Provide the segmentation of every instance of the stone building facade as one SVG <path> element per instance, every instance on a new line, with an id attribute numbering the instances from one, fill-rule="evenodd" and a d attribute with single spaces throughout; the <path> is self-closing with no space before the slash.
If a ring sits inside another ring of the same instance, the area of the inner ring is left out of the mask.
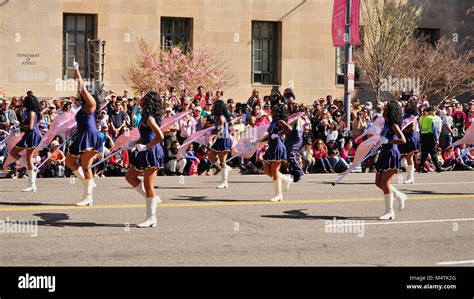
<path id="1" fill-rule="evenodd" d="M 231 86 L 226 91 L 225 97 L 241 101 L 247 99 L 255 87 L 264 95 L 277 86 L 281 90 L 289 86 L 294 87 L 298 99 L 308 103 L 314 99 L 330 94 L 336 97 L 343 97 L 343 87 L 337 80 L 338 71 L 336 50 L 332 45 L 331 32 L 332 0 L 0 0 L 0 84 L 6 91 L 8 96 L 20 96 L 31 90 L 40 97 L 63 96 L 74 94 L 66 80 L 70 74 L 73 55 L 84 61 L 84 39 L 89 38 L 99 38 L 106 41 L 105 72 L 104 80 L 106 87 L 120 93 L 127 87 L 122 77 L 122 70 L 125 64 L 134 60 L 137 38 L 144 38 L 158 47 L 166 45 L 168 41 L 184 40 L 194 48 L 203 46 L 212 49 L 226 61 L 229 73 L 233 76 Z M 423 29 L 433 29 L 433 34 L 451 33 L 459 29 L 459 39 L 473 31 L 468 20 L 469 1 L 454 0 L 450 1 L 433 1 L 427 17 L 422 22 Z"/>

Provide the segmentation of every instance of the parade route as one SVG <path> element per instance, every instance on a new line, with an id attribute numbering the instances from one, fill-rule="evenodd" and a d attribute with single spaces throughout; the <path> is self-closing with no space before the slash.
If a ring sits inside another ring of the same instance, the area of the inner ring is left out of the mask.
<path id="1" fill-rule="evenodd" d="M 81 199 L 82 187 L 78 180 L 64 179 L 37 179 L 38 193 L 20 193 L 27 183 L 25 179 L 0 179 L 0 217 L 5 229 L 7 221 L 28 220 L 37 225 L 36 237 L 24 232 L 0 231 L 0 264 L 6 266 L 267 266 L 472 266 L 474 257 L 472 250 L 474 243 L 474 172 L 455 172 L 416 174 L 417 185 L 395 185 L 409 196 L 405 211 L 396 211 L 396 219 L 392 221 L 380 221 L 376 219 L 384 212 L 383 196 L 373 183 L 374 174 L 353 174 L 336 186 L 331 186 L 337 175 L 306 175 L 302 181 L 292 185 L 283 202 L 273 204 L 267 200 L 273 196 L 271 180 L 264 176 L 242 176 L 233 171 L 230 176 L 230 188 L 222 190 L 215 189 L 220 177 L 184 177 L 184 181 L 176 177 L 158 177 L 156 191 L 163 201 L 157 210 L 158 224 L 156 228 L 139 229 L 134 226 L 145 219 L 144 199 L 121 178 L 97 178 L 93 207 L 76 207 L 72 205 Z"/>

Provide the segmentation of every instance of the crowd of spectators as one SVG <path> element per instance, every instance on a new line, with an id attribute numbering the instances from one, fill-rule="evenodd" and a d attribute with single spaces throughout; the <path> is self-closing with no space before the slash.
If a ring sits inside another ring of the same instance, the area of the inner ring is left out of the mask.
<path id="1" fill-rule="evenodd" d="M 286 89 L 283 94 L 261 96 L 258 89 L 254 89 L 247 100 L 224 99 L 224 91 L 206 91 L 201 85 L 194 95 L 186 89 L 179 93 L 175 88 L 158 91 L 163 101 L 164 117 L 169 117 L 179 112 L 191 110 L 190 114 L 176 122 L 165 134 L 165 138 L 162 144 L 166 157 L 166 166 L 160 173 L 166 175 L 212 175 L 219 171 L 212 166 L 208 159 L 210 146 L 196 143 L 189 145 L 183 158 L 177 158 L 178 149 L 183 142 L 195 132 L 214 125 L 212 110 L 214 100 L 221 99 L 227 103 L 229 112 L 234 120 L 232 129 L 234 134 L 271 122 L 271 102 L 277 97 L 286 104 L 290 113 L 302 112 L 303 126 L 303 144 L 297 159 L 306 173 L 330 173 L 341 172 L 349 168 L 357 148 L 367 137 L 359 138 L 382 112 L 384 103 L 380 102 L 374 107 L 371 102 L 362 104 L 357 98 L 352 101 L 350 109 L 350 132 L 346 127 L 343 101 L 330 95 L 316 100 L 310 105 L 306 105 L 297 100 L 291 89 Z M 474 119 L 474 100 L 462 106 L 456 99 L 447 99 L 435 106 L 439 129 L 438 159 L 446 169 L 470 170 L 474 164 L 472 145 L 464 145 L 454 148 L 448 146 L 462 137 Z M 104 144 L 104 151 L 98 154 L 98 159 L 108 155 L 117 137 L 137 127 L 141 119 L 139 97 L 131 96 L 126 89 L 122 95 L 118 95 L 112 90 L 107 97 L 109 103 L 100 111 L 96 111 L 97 122 Z M 23 110 L 23 97 L 15 97 L 8 99 L 1 97 L 0 102 L 0 165 L 4 161 L 7 154 L 5 144 L 1 143 L 21 121 Z M 64 158 L 68 149 L 67 145 L 60 150 L 54 152 L 63 141 L 58 135 L 48 147 L 38 153 L 36 164 L 53 155 L 40 171 L 39 177 L 62 177 L 70 175 L 70 171 L 65 167 Z M 81 107 L 81 101 L 76 96 L 60 99 L 40 100 L 42 116 L 38 124 L 40 130 L 44 135 L 56 116 L 66 111 L 78 111 Z M 95 176 L 116 176 L 123 175 L 129 166 L 129 151 L 124 151 L 93 169 Z M 249 159 L 238 158 L 232 160 L 232 167 L 240 167 L 242 174 L 255 174 L 262 173 L 263 165 L 262 158 L 268 146 L 263 146 Z M 426 98 L 403 97 L 398 100 L 403 107 L 407 101 L 416 101 L 421 115 L 430 104 Z M 15 178 L 24 174 L 18 164 L 8 165 Z M 375 157 L 362 165 L 357 171 L 371 171 Z M 418 165 L 419 171 L 435 171 L 429 159 L 424 165 Z"/>

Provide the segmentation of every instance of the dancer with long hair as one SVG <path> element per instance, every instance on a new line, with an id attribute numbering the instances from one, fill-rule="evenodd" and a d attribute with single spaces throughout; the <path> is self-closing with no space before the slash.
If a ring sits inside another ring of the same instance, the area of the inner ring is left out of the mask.
<path id="1" fill-rule="evenodd" d="M 33 159 L 35 148 L 41 141 L 41 134 L 37 126 L 39 118 L 41 120 L 40 105 L 38 99 L 33 95 L 29 95 L 24 98 L 24 108 L 26 109 L 22 116 L 22 121 L 20 129 L 25 132 L 21 139 L 11 151 L 10 154 L 14 159 L 19 161 L 27 170 L 29 182 L 29 186 L 21 191 L 23 192 L 37 192 L 36 181 L 36 171 L 34 170 Z M 20 154 L 24 149 L 26 152 L 26 156 L 20 156 Z"/>
<path id="2" fill-rule="evenodd" d="M 404 181 L 404 184 L 414 184 L 415 182 L 414 174 L 415 170 L 414 159 L 414 155 L 419 151 L 420 147 L 420 138 L 418 124 L 417 120 L 419 115 L 417 106 L 414 101 L 409 101 L 406 105 L 404 111 L 404 119 L 415 117 L 415 118 L 403 131 L 406 140 L 406 144 L 401 144 L 398 146 L 401 155 L 406 159 L 407 163 L 406 167 L 407 175 L 407 180 Z"/>
<path id="3" fill-rule="evenodd" d="M 228 175 L 232 168 L 226 164 L 228 154 L 229 154 L 232 148 L 232 140 L 230 132 L 231 129 L 229 124 L 231 115 L 228 111 L 227 105 L 221 100 L 216 100 L 214 104 L 212 112 L 215 122 L 215 130 L 211 134 L 216 136 L 215 141 L 211 148 L 209 156 L 209 161 L 219 169 L 221 169 L 221 184 L 216 187 L 218 189 L 223 189 L 228 188 Z"/>
<path id="4" fill-rule="evenodd" d="M 270 201 L 275 202 L 283 200 L 282 187 L 283 185 L 283 191 L 288 191 L 292 181 L 291 177 L 284 175 L 280 172 L 281 164 L 287 160 L 287 150 L 283 141 L 282 137 L 288 134 L 293 130 L 287 122 L 288 118 L 288 111 L 285 105 L 281 103 L 275 103 L 271 111 L 272 121 L 268 129 L 269 138 L 268 141 L 269 147 L 263 156 L 264 164 L 264 173 L 273 179 L 275 195 Z"/>
<path id="5" fill-rule="evenodd" d="M 103 144 L 101 140 L 101 136 L 96 124 L 96 100 L 87 90 L 82 79 L 79 69 L 79 64 L 74 61 L 74 69 L 78 86 L 79 97 L 82 102 L 81 107 L 75 117 L 77 124 L 77 129 L 71 145 L 69 148 L 69 153 L 66 157 L 66 164 L 80 180 L 83 184 L 83 192 L 82 201 L 75 204 L 78 206 L 91 206 L 93 203 L 92 191 L 96 186 L 93 179 L 93 175 L 90 168 L 95 158 L 97 153 L 102 151 Z M 80 159 L 80 166 L 78 162 Z"/>
<path id="6" fill-rule="evenodd" d="M 162 102 L 158 93 L 150 90 L 140 101 L 142 118 L 139 124 L 139 131 L 140 137 L 134 151 L 131 156 L 131 166 L 126 174 L 125 178 L 130 185 L 141 195 L 146 199 L 146 218 L 144 222 L 136 226 L 140 228 L 155 227 L 157 223 L 156 214 L 156 209 L 161 200 L 154 190 L 154 183 L 159 169 L 164 167 L 164 153 L 160 144 L 164 139 L 164 135 L 160 128 L 161 121 L 163 117 L 162 110 Z M 138 177 L 142 172 L 144 179 L 142 182 Z"/>
<path id="7" fill-rule="evenodd" d="M 390 101 L 384 108 L 383 115 L 385 119 L 385 124 L 381 132 L 381 138 L 380 142 L 381 146 L 381 150 L 376 165 L 376 175 L 375 182 L 376 186 L 382 190 L 384 194 L 385 206 L 386 207 L 385 214 L 379 217 L 380 220 L 388 220 L 395 219 L 395 215 L 393 207 L 394 197 L 399 201 L 399 211 L 404 209 L 407 196 L 399 191 L 391 185 L 391 181 L 396 173 L 401 169 L 401 156 L 398 147 L 398 145 L 406 143 L 405 137 L 400 128 L 402 121 L 402 115 L 401 108 L 398 102 L 394 101 Z"/>

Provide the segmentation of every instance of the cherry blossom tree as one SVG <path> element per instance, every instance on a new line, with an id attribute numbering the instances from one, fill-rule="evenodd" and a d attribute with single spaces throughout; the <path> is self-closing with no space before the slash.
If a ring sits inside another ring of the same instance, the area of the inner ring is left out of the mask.
<path id="1" fill-rule="evenodd" d="M 135 61 L 127 65 L 122 75 L 127 84 L 137 93 L 146 92 L 150 90 L 157 90 L 161 88 L 168 90 L 171 86 L 181 90 L 185 88 L 192 91 L 196 90 L 199 85 L 203 85 L 208 90 L 219 90 L 228 87 L 232 77 L 226 72 L 226 65 L 219 57 L 205 47 L 195 50 L 186 51 L 184 47 L 177 45 L 167 49 L 163 49 L 155 50 L 151 44 L 143 39 L 137 40 L 138 52 Z"/>

